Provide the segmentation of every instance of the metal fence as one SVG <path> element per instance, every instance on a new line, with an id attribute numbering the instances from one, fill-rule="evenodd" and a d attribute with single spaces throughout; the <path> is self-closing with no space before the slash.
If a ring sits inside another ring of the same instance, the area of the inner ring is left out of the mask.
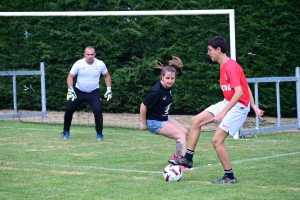
<path id="1" fill-rule="evenodd" d="M 8 114 L 0 115 L 0 119 L 11 118 L 21 117 L 25 117 L 42 116 L 45 120 L 46 118 L 46 96 L 45 77 L 44 62 L 41 62 L 40 65 L 40 70 L 32 71 L 0 71 L 0 76 L 12 76 L 13 80 L 13 95 L 14 109 L 14 113 L 12 114 Z M 39 75 L 41 78 L 41 95 L 42 107 L 42 111 L 40 112 L 30 113 L 26 114 L 22 114 L 22 116 L 18 116 L 21 115 L 18 113 L 17 94 L 17 85 L 16 76 L 20 75 L 24 76 L 25 75 Z"/>
<path id="2" fill-rule="evenodd" d="M 295 76 L 293 77 L 274 77 L 252 78 L 247 78 L 248 83 L 254 83 L 254 88 L 255 90 L 254 95 L 256 105 L 259 105 L 259 99 L 258 84 L 261 83 L 276 83 L 276 90 L 277 112 L 277 124 L 276 126 L 264 127 L 260 127 L 259 124 L 259 119 L 260 118 L 256 117 L 256 124 L 255 128 L 251 129 L 244 130 L 240 130 L 238 136 L 242 136 L 250 134 L 257 134 L 269 132 L 280 131 L 295 129 L 299 131 L 300 133 L 300 67 L 296 67 L 295 70 Z M 280 82 L 295 82 L 296 86 L 295 97 L 296 95 L 297 117 L 297 123 L 295 124 L 289 124 L 281 125 L 281 114 L 280 93 Z"/>
<path id="3" fill-rule="evenodd" d="M 277 122 L 276 126 L 273 125 L 269 127 L 260 127 L 259 117 L 256 117 L 255 122 L 255 128 L 246 129 L 242 129 L 236 134 L 235 134 L 234 138 L 237 139 L 245 135 L 279 131 L 290 130 L 294 129 L 300 131 L 300 67 L 295 67 L 295 76 L 287 77 L 273 77 L 251 78 L 247 78 L 248 83 L 250 84 L 254 83 L 254 94 L 255 102 L 259 107 L 259 100 L 258 83 L 275 83 L 276 87 L 277 114 Z M 23 118 L 30 117 L 41 116 L 46 120 L 46 98 L 45 83 L 45 79 L 44 62 L 40 62 L 40 71 L 0 71 L 0 76 L 12 76 L 13 80 L 13 90 L 14 110 L 14 114 L 0 114 L 0 119 L 15 118 Z M 18 110 L 17 99 L 16 82 L 16 75 L 37 75 L 41 76 L 41 90 L 42 112 L 34 112 L 18 114 Z M 297 123 L 293 123 L 287 124 L 282 125 L 281 120 L 280 90 L 280 82 L 295 82 L 296 86 L 295 97 L 296 95 L 297 117 Z"/>

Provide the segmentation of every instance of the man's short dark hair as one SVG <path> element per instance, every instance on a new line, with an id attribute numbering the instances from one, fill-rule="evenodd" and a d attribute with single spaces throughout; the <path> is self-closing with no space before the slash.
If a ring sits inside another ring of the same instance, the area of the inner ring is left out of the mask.
<path id="1" fill-rule="evenodd" d="M 222 53 L 226 53 L 227 47 L 227 43 L 225 39 L 223 37 L 219 36 L 216 36 L 212 38 L 207 41 L 206 46 L 210 45 L 211 46 L 215 49 L 218 49 L 216 48 L 220 47 Z"/>

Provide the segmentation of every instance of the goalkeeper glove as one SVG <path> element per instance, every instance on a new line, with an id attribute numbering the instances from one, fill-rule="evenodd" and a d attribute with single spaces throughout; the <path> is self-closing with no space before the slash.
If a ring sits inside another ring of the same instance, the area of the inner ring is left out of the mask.
<path id="1" fill-rule="evenodd" d="M 74 87 L 69 87 L 68 89 L 67 98 L 68 102 L 70 100 L 75 101 L 73 100 L 77 98 L 77 96 L 73 88 Z"/>
<path id="2" fill-rule="evenodd" d="M 107 102 L 108 101 L 112 98 L 112 94 L 111 87 L 107 87 L 107 90 L 105 94 L 104 93 L 104 98 L 107 98 Z"/>

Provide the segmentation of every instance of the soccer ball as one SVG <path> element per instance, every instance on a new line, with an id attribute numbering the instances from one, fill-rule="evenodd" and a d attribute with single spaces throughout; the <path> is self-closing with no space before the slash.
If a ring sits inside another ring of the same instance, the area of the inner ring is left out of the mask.
<path id="1" fill-rule="evenodd" d="M 165 180 L 165 181 L 170 182 L 176 182 L 181 180 L 183 174 L 181 169 L 179 165 L 175 165 L 171 164 L 166 166 L 163 172 L 163 176 Z"/>

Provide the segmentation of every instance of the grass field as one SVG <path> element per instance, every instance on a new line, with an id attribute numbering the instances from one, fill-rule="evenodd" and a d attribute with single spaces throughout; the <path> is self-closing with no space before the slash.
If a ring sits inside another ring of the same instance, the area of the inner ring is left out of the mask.
<path id="1" fill-rule="evenodd" d="M 175 141 L 159 136 L 153 136 L 149 132 L 126 129 L 104 129 L 105 141 L 95 141 L 95 129 L 76 126 L 72 127 L 70 140 L 62 140 L 60 135 L 63 126 L 31 124 L 16 122 L 0 121 L 0 199 L 111 199 L 162 200 L 173 199 L 258 199 L 299 199 L 300 195 L 300 132 L 292 132 L 261 134 L 249 139 L 236 140 L 229 137 L 226 142 L 238 184 L 228 185 L 210 185 L 211 181 L 221 178 L 223 171 L 211 143 L 212 133 L 203 133 L 198 144 L 194 158 L 195 171 L 184 171 L 182 182 L 164 182 L 162 171 L 175 150 Z"/>

